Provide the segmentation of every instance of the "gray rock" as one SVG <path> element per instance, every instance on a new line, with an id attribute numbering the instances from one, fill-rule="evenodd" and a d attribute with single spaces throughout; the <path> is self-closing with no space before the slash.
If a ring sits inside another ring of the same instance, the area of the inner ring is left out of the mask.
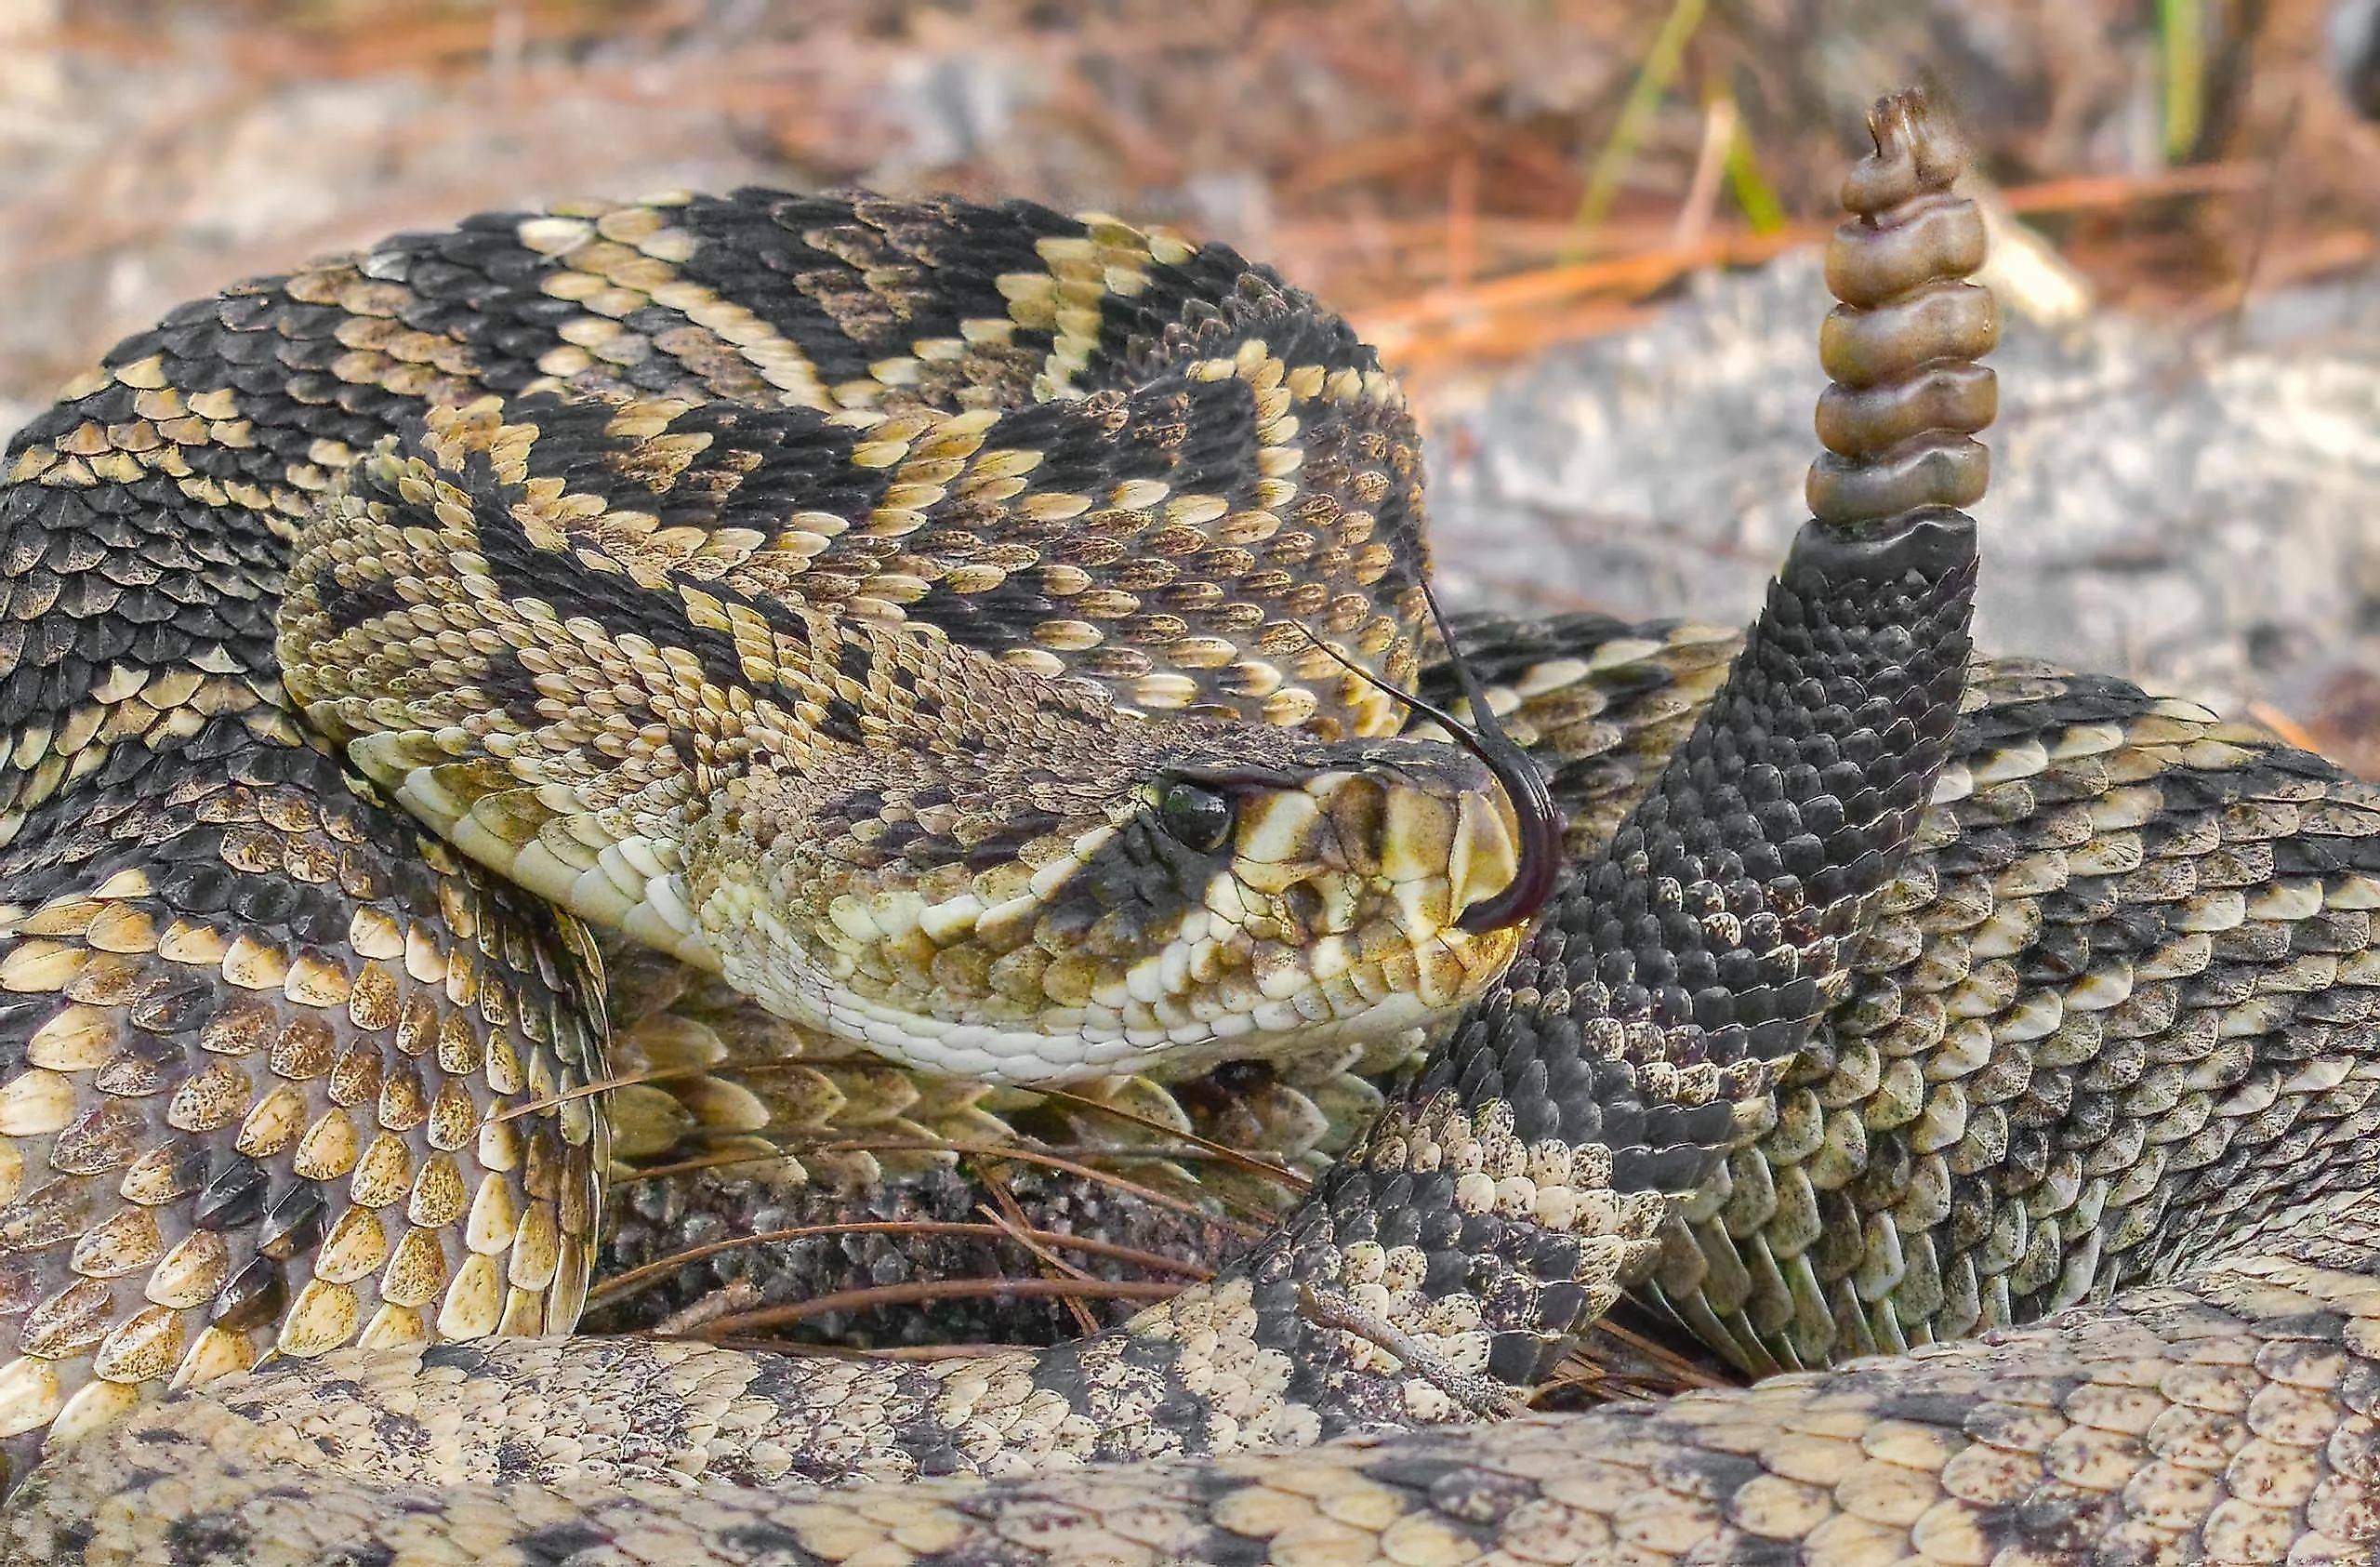
<path id="1" fill-rule="evenodd" d="M 2013 321 L 1997 356 L 2003 413 L 1990 435 L 1994 484 L 1979 515 L 1989 531 L 1978 632 L 1985 646 L 2118 671 L 2235 711 L 2263 700 L 2300 711 L 2346 671 L 2380 670 L 2380 532 L 2368 498 L 2380 487 L 2380 292 L 2351 282 L 2290 290 L 2259 301 L 2240 318 L 2185 337 L 2166 324 L 2102 313 L 2055 336 Z M 1461 595 L 1743 622 L 1803 515 L 1802 475 L 1816 448 L 1810 412 L 1822 381 L 1814 347 L 1826 299 L 1817 255 L 1808 253 L 1752 274 L 1702 278 L 1684 301 L 1634 333 L 1559 348 L 1504 381 L 1436 443 L 1434 513 L 1449 583 Z"/>

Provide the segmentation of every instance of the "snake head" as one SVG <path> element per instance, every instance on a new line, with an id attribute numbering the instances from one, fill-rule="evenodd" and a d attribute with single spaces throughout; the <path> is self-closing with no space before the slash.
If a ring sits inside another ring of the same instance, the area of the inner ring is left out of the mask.
<path id="1" fill-rule="evenodd" d="M 1037 1082 L 1366 1044 L 1460 1008 L 1502 972 L 1550 882 L 1560 830 L 1533 764 L 1493 737 L 1459 746 L 1370 737 L 1343 700 L 1323 726 L 1123 703 L 1114 688 L 988 654 L 930 625 L 840 612 L 691 570 L 673 577 L 603 495 L 572 492 L 572 451 L 609 452 L 661 471 L 670 451 L 636 444 L 641 414 L 616 433 L 555 405 L 537 426 L 508 425 L 493 405 L 433 414 L 419 445 L 376 452 L 304 533 L 280 622 L 284 683 L 311 726 L 341 747 L 350 764 L 449 843 L 562 910 L 707 969 L 777 1014 L 907 1064 L 977 1079 Z M 1215 678 L 1287 696 L 1307 677 L 1285 635 Z"/>
<path id="2" fill-rule="evenodd" d="M 1512 960 L 1522 928 L 1465 929 L 1465 910 L 1501 896 L 1518 871 L 1519 824 L 1493 771 L 1454 746 L 1408 740 L 1322 741 L 1291 732 L 1204 724 L 1125 724 L 1097 768 L 1041 770 L 965 801 L 930 783 L 879 779 L 822 803 L 808 779 L 722 790 L 686 857 L 689 897 L 727 980 L 772 1009 L 912 1065 L 973 1078 L 1040 1082 L 1368 1042 L 1425 1024 L 1476 997 Z"/>

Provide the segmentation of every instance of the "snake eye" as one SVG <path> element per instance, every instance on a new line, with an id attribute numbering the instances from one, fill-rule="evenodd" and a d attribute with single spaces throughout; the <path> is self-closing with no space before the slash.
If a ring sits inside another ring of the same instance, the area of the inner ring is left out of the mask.
<path id="1" fill-rule="evenodd" d="M 1235 814 L 1232 803 L 1222 794 L 1197 786 L 1179 782 L 1167 785 L 1158 802 L 1158 818 L 1166 833 L 1194 852 L 1210 853 L 1221 848 L 1231 837 Z"/>

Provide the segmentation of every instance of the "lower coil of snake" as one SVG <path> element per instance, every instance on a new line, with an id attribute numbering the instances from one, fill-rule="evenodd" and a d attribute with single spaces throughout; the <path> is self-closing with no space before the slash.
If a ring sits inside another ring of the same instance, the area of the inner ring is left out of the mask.
<path id="1" fill-rule="evenodd" d="M 1342 325 L 1236 255 L 1034 210 L 767 195 L 482 219 L 178 311 L 17 438 L 0 497 L 7 807 L 0 959 L 0 1423 L 18 1473 L 0 1529 L 9 1560 L 112 1563 L 1349 1561 L 2328 1560 L 2370 1554 L 2380 1287 L 2369 1257 L 2380 800 L 2320 760 L 2117 682 L 1968 656 L 1993 318 L 1948 138 L 1911 97 L 1880 103 L 1833 249 L 1814 511 L 1749 633 L 1474 621 L 1424 693 L 1471 697 L 1476 759 L 1395 713 L 1429 650 L 1415 447 L 1391 387 Z M 585 923 L 672 957 L 813 1033 L 1028 1085 L 1132 1058 L 1194 1072 L 1230 1041 L 1332 1063 L 1435 1018 L 1422 1058 L 1276 1226 L 1209 1280 L 1080 1343 L 923 1361 L 755 1354 L 668 1338 L 563 1337 L 579 1312 L 606 1172 L 604 967 Z M 1624 1290 L 1770 1382 L 1580 1414 L 1522 1414 L 1515 1401 Z M 1551 821 L 1495 740 L 1496 709 L 1568 810 L 1569 862 L 1526 929 Z"/>

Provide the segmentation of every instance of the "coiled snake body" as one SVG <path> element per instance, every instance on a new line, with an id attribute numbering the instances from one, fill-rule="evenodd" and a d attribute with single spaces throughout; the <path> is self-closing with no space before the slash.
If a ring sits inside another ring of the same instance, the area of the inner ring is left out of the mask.
<path id="1" fill-rule="evenodd" d="M 55 1446 L 0 1524 L 11 1560 L 508 1562 L 2330 1559 L 2375 1534 L 2365 1051 L 2373 805 L 2336 772 L 2104 682 L 2008 664 L 1968 681 L 1989 302 L 1960 281 L 1980 256 L 1943 143 L 1911 100 L 1888 100 L 1833 267 L 1815 512 L 1722 684 L 1656 721 L 1615 770 L 1578 756 L 1556 770 L 1581 854 L 1505 971 L 1501 932 L 1462 928 L 1512 876 L 1513 828 L 1486 773 L 1449 752 L 1370 739 L 1386 704 L 1290 620 L 1400 679 L 1416 662 L 1410 454 L 1382 386 L 1338 328 L 1225 254 L 1035 214 L 755 199 L 470 225 L 180 312 L 18 440 L 1 522 L 13 790 L 1 958 L 0 1425 Z M 801 1020 L 998 1073 L 1020 1031 L 985 997 L 1065 1012 L 1061 1036 L 1152 1049 L 1212 1045 L 1215 1016 L 1270 1034 L 1422 1016 L 1489 987 L 1283 1221 L 1226 1268 L 1117 1331 L 1045 1351 L 921 1363 L 756 1357 L 677 1341 L 490 1337 L 575 1319 L 601 1164 L 593 961 L 533 892 L 747 983 Z M 1513 1416 L 1577 1327 L 1640 1284 L 1742 1362 L 1905 1358 L 1585 1417 Z M 1518 734 L 1559 757 L 1558 691 L 1629 663 L 1507 627 L 1485 639 Z M 972 792 L 882 759 L 967 746 L 956 702 L 1004 703 L 1066 766 L 974 754 Z M 309 744 L 278 675 L 268 613 L 296 551 L 286 687 L 360 766 L 478 863 L 476 870 Z M 1146 368 L 1170 402 L 1100 393 L 938 418 L 1037 379 L 1062 395 L 1095 357 Z M 813 880 L 853 880 L 809 928 L 840 931 L 837 960 L 779 925 Z M 2161 1281 L 1980 1342 L 1924 1342 Z M 703 402 L 884 404 L 838 419 Z M 1237 958 L 1193 913 L 1238 897 Z M 1217 708 L 1302 725 L 1234 741 Z M 383 457 L 364 448 L 427 403 L 427 429 Z M 985 432 L 1040 420 L 1037 444 L 990 448 Z M 928 661 L 1008 640 L 1008 665 Z"/>

